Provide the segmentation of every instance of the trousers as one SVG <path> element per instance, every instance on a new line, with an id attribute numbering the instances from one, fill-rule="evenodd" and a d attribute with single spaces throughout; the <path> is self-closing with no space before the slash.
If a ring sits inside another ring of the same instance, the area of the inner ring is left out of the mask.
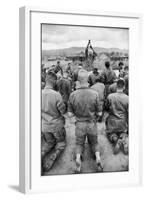
<path id="1" fill-rule="evenodd" d="M 80 154 L 82 157 L 82 155 L 84 151 L 84 148 L 86 137 L 93 153 L 97 152 L 98 151 L 99 151 L 98 145 L 97 132 L 97 126 L 95 122 L 76 122 L 75 134 L 76 138 L 76 154 Z"/>
<path id="2" fill-rule="evenodd" d="M 42 170 L 45 171 L 49 171 L 52 167 L 56 160 L 64 149 L 65 149 L 66 143 L 66 132 L 64 126 L 62 129 L 57 131 L 53 133 L 54 132 L 48 132 L 42 133 L 41 138 L 41 152 L 42 166 Z"/>

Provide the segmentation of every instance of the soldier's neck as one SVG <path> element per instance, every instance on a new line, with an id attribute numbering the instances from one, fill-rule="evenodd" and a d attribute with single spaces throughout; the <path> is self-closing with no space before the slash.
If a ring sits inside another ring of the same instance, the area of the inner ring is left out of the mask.
<path id="1" fill-rule="evenodd" d="M 53 89 L 53 85 L 49 84 L 46 84 L 45 88 L 49 89 Z"/>
<path id="2" fill-rule="evenodd" d="M 117 93 L 123 93 L 123 89 L 117 89 Z"/>

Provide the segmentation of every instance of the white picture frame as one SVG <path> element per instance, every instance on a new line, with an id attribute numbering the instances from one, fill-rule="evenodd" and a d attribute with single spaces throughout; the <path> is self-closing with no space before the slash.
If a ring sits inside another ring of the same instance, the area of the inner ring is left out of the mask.
<path id="1" fill-rule="evenodd" d="M 142 17 L 140 14 L 122 13 L 103 12 L 95 11 L 51 11 L 50 9 L 42 8 L 24 7 L 20 9 L 19 25 L 20 29 L 20 95 L 20 140 L 19 144 L 20 158 L 19 156 L 20 172 L 19 176 L 20 182 L 20 191 L 24 193 L 43 192 L 68 190 L 77 189 L 96 189 L 100 187 L 104 187 L 131 186 L 140 185 L 142 181 L 142 132 L 140 124 L 140 113 L 139 100 L 137 96 L 137 92 L 139 87 L 138 83 L 139 75 L 139 70 L 141 66 L 140 61 L 141 39 Z M 105 173 L 77 175 L 53 176 L 41 177 L 40 168 L 40 88 L 40 23 L 63 24 L 69 24 L 95 26 L 118 27 L 129 28 L 129 52 L 130 58 L 129 62 L 130 70 L 130 105 L 129 109 L 130 117 L 129 116 L 130 124 L 129 130 L 130 134 L 129 141 L 130 145 L 129 154 L 129 172 Z"/>

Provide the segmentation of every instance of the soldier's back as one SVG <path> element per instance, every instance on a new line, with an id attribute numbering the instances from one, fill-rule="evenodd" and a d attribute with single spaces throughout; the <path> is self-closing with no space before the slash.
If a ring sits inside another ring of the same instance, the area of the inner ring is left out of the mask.
<path id="1" fill-rule="evenodd" d="M 77 117 L 78 119 L 80 118 L 82 120 L 91 120 L 95 118 L 96 113 L 98 110 L 98 102 L 97 102 L 99 99 L 98 93 L 90 88 L 81 88 L 79 89 L 78 89 L 72 93 L 71 93 L 70 97 L 69 102 L 73 108 L 74 113 Z"/>

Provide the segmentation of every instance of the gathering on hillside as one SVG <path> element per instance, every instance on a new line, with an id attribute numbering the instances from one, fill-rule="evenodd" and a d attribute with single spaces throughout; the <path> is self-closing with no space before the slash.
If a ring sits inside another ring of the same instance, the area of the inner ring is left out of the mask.
<path id="1" fill-rule="evenodd" d="M 65 127 L 66 121 L 74 119 L 73 122 L 75 127 L 74 131 L 75 143 L 74 158 L 75 166 L 74 173 L 82 173 L 82 168 L 84 159 L 85 143 L 89 144 L 96 166 L 97 172 L 104 172 L 104 167 L 102 161 L 102 155 L 100 149 L 100 144 L 98 130 L 98 125 L 103 122 L 105 126 L 105 135 L 111 146 L 112 146 L 113 154 L 117 155 L 122 152 L 123 155 L 128 155 L 129 144 L 128 139 L 128 111 L 129 97 L 128 99 L 129 91 L 129 67 L 123 62 L 118 62 L 118 75 L 113 69 L 110 60 L 106 60 L 104 63 L 103 70 L 99 71 L 98 66 L 92 65 L 97 55 L 92 46 L 90 39 L 85 50 L 85 63 L 79 62 L 77 68 L 73 70 L 71 61 L 68 63 L 65 69 L 62 68 L 61 61 L 56 61 L 56 64 L 52 66 L 48 69 L 42 68 L 41 73 L 41 87 L 42 91 L 41 110 L 41 164 L 42 174 L 50 171 L 53 167 L 55 162 L 60 159 L 60 157 L 69 144 L 68 145 L 67 135 L 71 132 L 67 132 Z"/>

